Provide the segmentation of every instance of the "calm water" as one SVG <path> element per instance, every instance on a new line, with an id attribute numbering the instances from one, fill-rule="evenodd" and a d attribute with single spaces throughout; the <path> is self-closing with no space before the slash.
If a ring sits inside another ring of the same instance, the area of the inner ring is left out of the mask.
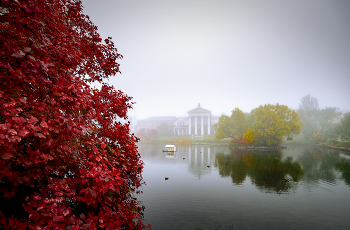
<path id="1" fill-rule="evenodd" d="M 143 193 L 137 196 L 138 200 L 142 201 L 146 208 L 145 213 L 146 223 L 152 224 L 154 230 L 164 230 L 169 229 L 176 230 L 187 229 L 218 230 L 231 229 L 350 229 L 350 156 L 337 151 L 319 149 L 311 147 L 291 147 L 278 151 L 230 151 L 228 147 L 195 145 L 196 146 L 178 147 L 176 154 L 162 153 L 163 146 L 140 144 L 139 149 L 145 165 L 143 176 L 146 183 L 143 187 Z"/>

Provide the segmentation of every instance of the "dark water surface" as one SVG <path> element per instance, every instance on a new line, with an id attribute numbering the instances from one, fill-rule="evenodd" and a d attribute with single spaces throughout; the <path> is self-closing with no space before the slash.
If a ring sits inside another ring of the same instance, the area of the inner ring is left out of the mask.
<path id="1" fill-rule="evenodd" d="M 142 188 L 143 194 L 137 195 L 138 200 L 142 201 L 145 206 L 145 214 L 146 224 L 151 223 L 154 230 L 176 230 L 251 229 L 350 229 L 350 156 L 338 151 L 301 146 L 274 151 L 231 151 L 228 147 L 220 146 L 209 146 L 197 145 L 178 147 L 176 154 L 162 153 L 163 146 L 140 144 L 139 150 L 145 165 L 143 177 L 146 184 Z"/>

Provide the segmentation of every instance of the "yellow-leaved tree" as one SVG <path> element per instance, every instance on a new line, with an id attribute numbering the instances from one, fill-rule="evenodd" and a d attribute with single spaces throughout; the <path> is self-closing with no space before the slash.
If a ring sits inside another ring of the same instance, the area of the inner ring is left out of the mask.
<path id="1" fill-rule="evenodd" d="M 249 143 L 253 143 L 256 139 L 256 133 L 250 128 L 243 134 L 243 138 Z"/>
<path id="2" fill-rule="evenodd" d="M 298 135 L 301 129 L 302 123 L 298 114 L 293 110 L 284 105 L 275 104 L 277 105 L 266 104 L 268 105 L 260 106 L 252 111 L 252 115 L 254 118 L 253 126 L 253 130 L 257 135 L 257 140 L 259 145 L 264 145 L 273 146 L 281 144 L 283 137 L 287 136 L 290 140 L 294 135 Z"/>

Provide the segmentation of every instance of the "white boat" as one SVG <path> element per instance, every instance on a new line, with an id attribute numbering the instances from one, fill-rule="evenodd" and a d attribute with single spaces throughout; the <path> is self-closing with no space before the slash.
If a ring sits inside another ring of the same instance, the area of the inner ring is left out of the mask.
<path id="1" fill-rule="evenodd" d="M 165 145 L 165 150 L 164 148 L 163 152 L 175 152 L 176 150 L 176 146 L 174 145 Z"/>

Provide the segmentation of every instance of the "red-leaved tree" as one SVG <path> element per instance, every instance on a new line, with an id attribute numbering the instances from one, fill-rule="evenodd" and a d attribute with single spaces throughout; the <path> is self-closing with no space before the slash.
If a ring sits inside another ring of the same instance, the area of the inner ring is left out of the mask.
<path id="1" fill-rule="evenodd" d="M 133 196 L 134 191 L 140 192 L 139 187 L 143 184 L 141 174 L 143 165 L 136 147 L 137 138 L 129 133 L 129 123 L 123 124 L 116 121 L 117 117 L 127 119 L 127 111 L 133 104 L 128 96 L 102 81 L 119 72 L 119 65 L 116 61 L 121 57 L 110 38 L 103 41 L 97 32 L 97 28 L 82 11 L 82 3 L 78 0 L 1 0 L 0 17 L 1 40 L 0 85 L 0 229 L 141 229 L 145 227 L 143 223 L 143 207 Z M 101 90 L 90 86 L 94 81 L 102 84 Z"/>

